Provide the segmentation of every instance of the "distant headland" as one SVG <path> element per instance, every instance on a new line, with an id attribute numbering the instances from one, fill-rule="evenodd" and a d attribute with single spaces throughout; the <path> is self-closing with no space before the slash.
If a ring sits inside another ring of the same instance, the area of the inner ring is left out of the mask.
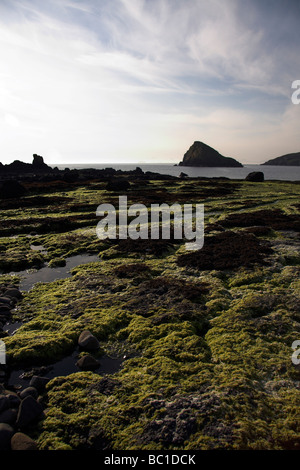
<path id="1" fill-rule="evenodd" d="M 297 153 L 292 153 L 277 157 L 273 159 L 269 160 L 262 164 L 262 165 L 266 165 L 287 166 L 300 166 L 300 152 L 295 152 Z"/>

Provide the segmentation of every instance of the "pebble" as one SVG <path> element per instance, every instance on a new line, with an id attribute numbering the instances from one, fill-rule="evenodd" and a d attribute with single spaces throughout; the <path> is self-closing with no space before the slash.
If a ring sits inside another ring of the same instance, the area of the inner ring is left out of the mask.
<path id="1" fill-rule="evenodd" d="M 85 371 L 89 370 L 91 371 L 97 369 L 100 365 L 100 363 L 93 357 L 89 355 L 87 355 L 82 357 L 77 361 L 76 365 L 82 370 L 86 370 Z"/>

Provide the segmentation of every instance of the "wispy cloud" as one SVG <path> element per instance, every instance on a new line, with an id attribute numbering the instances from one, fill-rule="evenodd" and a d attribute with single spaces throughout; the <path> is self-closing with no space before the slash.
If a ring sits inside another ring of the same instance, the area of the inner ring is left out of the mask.
<path id="1" fill-rule="evenodd" d="M 223 153 L 248 161 L 262 161 L 265 154 L 295 151 L 300 144 L 293 119 L 299 120 L 300 108 L 290 104 L 291 80 L 300 79 L 300 67 L 295 39 L 300 12 L 296 4 L 291 0 L 292 12 L 285 12 L 280 1 L 274 0 L 272 10 L 268 9 L 268 2 L 228 0 L 150 0 L 50 0 L 44 3 L 37 0 L 3 0 L 0 5 L 0 120 L 3 131 L 0 136 L 3 160 L 10 161 L 14 158 L 30 159 L 33 152 L 43 153 L 48 160 L 63 159 L 67 161 L 114 161 L 167 160 L 177 162 L 194 139 L 203 140 Z"/>

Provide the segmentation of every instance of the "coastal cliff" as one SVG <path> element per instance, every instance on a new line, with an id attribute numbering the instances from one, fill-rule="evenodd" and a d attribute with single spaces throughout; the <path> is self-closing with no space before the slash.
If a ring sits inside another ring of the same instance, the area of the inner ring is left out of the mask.
<path id="1" fill-rule="evenodd" d="M 300 166 L 300 152 L 296 152 L 298 153 L 294 153 L 288 154 L 271 159 L 261 165 L 265 165 L 286 166 Z"/>

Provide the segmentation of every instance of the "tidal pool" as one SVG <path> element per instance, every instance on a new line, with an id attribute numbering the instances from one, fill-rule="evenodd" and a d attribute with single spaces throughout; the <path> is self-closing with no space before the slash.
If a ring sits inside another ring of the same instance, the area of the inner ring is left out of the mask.
<path id="1" fill-rule="evenodd" d="M 51 365 L 45 367 L 45 372 L 42 373 L 42 376 L 52 379 L 59 376 L 66 376 L 76 372 L 80 372 L 80 370 L 77 366 L 76 363 L 78 359 L 79 350 L 77 347 L 76 350 L 70 355 Z M 114 374 L 120 370 L 125 359 L 120 357 L 116 358 L 105 355 L 98 359 L 100 364 L 99 368 L 93 371 L 95 373 L 101 376 L 109 374 Z M 22 388 L 28 387 L 32 375 L 39 375 L 34 373 L 31 374 L 30 370 L 20 369 L 11 371 L 8 381 L 8 386 L 18 386 Z M 35 367 L 30 368 L 34 371 Z"/>
<path id="2" fill-rule="evenodd" d="M 55 267 L 51 268 L 48 266 L 43 267 L 37 270 L 27 270 L 16 272 L 9 273 L 13 275 L 17 275 L 21 277 L 19 288 L 22 291 L 29 291 L 36 283 L 41 282 L 52 282 L 59 279 L 63 279 L 72 276 L 70 270 L 79 265 L 88 263 L 93 262 L 100 261 L 98 255 L 83 254 L 79 254 L 68 258 L 66 258 L 66 265 L 62 267 Z"/>

